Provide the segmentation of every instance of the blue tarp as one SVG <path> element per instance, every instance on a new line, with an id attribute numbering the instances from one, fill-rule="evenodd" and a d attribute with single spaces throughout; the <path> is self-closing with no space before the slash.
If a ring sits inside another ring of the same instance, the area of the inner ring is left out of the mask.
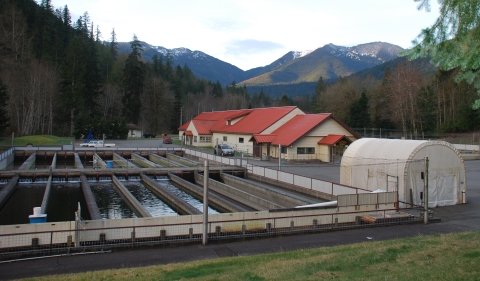
<path id="1" fill-rule="evenodd" d="M 91 130 L 90 128 L 89 133 L 86 138 L 84 142 L 85 143 L 87 143 L 93 140 L 95 140 L 92 134 Z"/>

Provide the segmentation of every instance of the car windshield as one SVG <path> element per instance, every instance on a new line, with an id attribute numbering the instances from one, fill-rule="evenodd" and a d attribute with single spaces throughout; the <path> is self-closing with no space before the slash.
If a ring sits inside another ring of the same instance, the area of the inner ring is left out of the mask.
<path id="1" fill-rule="evenodd" d="M 224 149 L 230 149 L 232 148 L 227 145 L 221 145 L 221 148 Z"/>

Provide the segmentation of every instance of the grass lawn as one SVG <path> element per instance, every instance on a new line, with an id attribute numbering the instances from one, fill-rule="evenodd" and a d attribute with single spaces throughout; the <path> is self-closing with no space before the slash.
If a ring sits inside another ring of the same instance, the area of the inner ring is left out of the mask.
<path id="1" fill-rule="evenodd" d="M 17 146 L 23 146 L 28 144 L 37 145 L 54 145 L 71 144 L 71 142 L 75 139 L 72 137 L 60 137 L 49 135 L 32 135 L 30 136 L 26 136 L 18 137 L 14 139 L 14 145 Z M 0 142 L 1 147 L 2 146 L 11 146 L 11 139 L 7 139 Z"/>
<path id="2" fill-rule="evenodd" d="M 91 272 L 35 278 L 35 280 L 322 280 L 326 279 L 345 280 L 480 280 L 480 231 L 441 235 L 423 236 L 410 238 L 377 242 L 373 241 L 351 245 L 302 250 L 280 253 L 226 258 L 165 265 Z"/>

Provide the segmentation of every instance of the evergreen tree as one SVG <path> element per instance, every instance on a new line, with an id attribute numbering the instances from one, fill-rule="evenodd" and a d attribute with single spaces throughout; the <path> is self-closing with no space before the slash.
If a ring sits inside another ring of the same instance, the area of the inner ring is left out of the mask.
<path id="1" fill-rule="evenodd" d="M 84 89 L 86 68 L 86 58 L 84 52 L 84 46 L 81 39 L 76 36 L 70 43 L 66 53 L 66 57 L 62 65 L 61 72 L 62 81 L 61 84 L 61 92 L 62 92 L 60 101 L 62 105 L 59 109 L 63 112 L 61 120 L 65 122 L 69 119 L 70 125 L 70 135 L 74 135 L 74 121 L 77 114 L 85 110 L 84 95 Z"/>
<path id="2" fill-rule="evenodd" d="M 86 61 L 85 84 L 85 95 L 84 99 L 86 111 L 86 113 L 92 117 L 98 115 L 99 115 L 98 108 L 98 98 L 102 93 L 101 89 L 102 87 L 102 76 L 99 69 L 99 60 L 97 50 L 97 44 L 92 37 L 84 39 L 86 47 L 85 49 L 86 55 L 87 60 Z"/>
<path id="3" fill-rule="evenodd" d="M 69 42 L 71 38 L 70 39 L 71 29 L 71 24 L 72 24 L 70 12 L 67 5 L 65 5 L 62 15 L 62 19 L 63 27 L 62 25 L 63 37 L 63 46 L 66 51 Z"/>
<path id="4" fill-rule="evenodd" d="M 140 96 L 143 91 L 145 75 L 145 66 L 141 59 L 141 53 L 143 50 L 140 42 L 134 34 L 133 40 L 130 43 L 132 52 L 129 54 L 124 67 L 122 83 L 123 89 L 123 96 L 122 100 L 123 106 L 123 116 L 125 116 L 128 121 L 137 125 L 140 117 L 141 103 Z"/>
<path id="5" fill-rule="evenodd" d="M 290 100 L 286 94 L 284 94 L 281 98 L 279 102 L 278 101 L 278 106 L 289 106 L 291 105 L 291 101 Z"/>
<path id="6" fill-rule="evenodd" d="M 113 61 L 116 61 L 118 57 L 118 43 L 116 37 L 115 29 L 113 27 L 111 34 L 110 42 L 109 47 L 111 56 L 113 59 Z"/>
<path id="7" fill-rule="evenodd" d="M 323 76 L 322 78 L 321 75 L 315 87 L 315 95 L 313 99 L 313 104 L 312 108 L 313 112 L 318 113 L 324 112 L 326 107 L 325 106 L 324 93 L 326 90 L 326 85 L 323 80 Z"/>
<path id="8" fill-rule="evenodd" d="M 165 69 L 164 70 L 163 60 L 162 56 L 157 56 L 159 55 L 155 54 L 154 55 L 152 58 L 153 67 L 153 71 L 157 76 L 164 77 Z"/>
<path id="9" fill-rule="evenodd" d="M 175 82 L 174 87 L 174 93 L 175 97 L 173 109 L 171 113 L 171 118 L 170 131 L 172 132 L 176 132 L 178 131 L 178 127 L 180 127 L 185 120 L 181 116 L 181 114 L 183 114 L 182 108 L 183 100 L 183 94 L 181 81 L 177 79 Z"/>
<path id="10" fill-rule="evenodd" d="M 9 121 L 10 119 L 8 115 L 8 111 L 7 106 L 9 98 L 7 90 L 7 88 L 0 80 L 0 135 L 4 134 L 5 130 L 9 125 Z"/>
<path id="11" fill-rule="evenodd" d="M 349 111 L 348 122 L 349 126 L 353 128 L 365 128 L 369 127 L 370 123 L 369 106 L 369 101 L 365 91 L 362 91 L 360 98 L 353 102 L 350 107 Z"/>
<path id="12" fill-rule="evenodd" d="M 221 97 L 223 94 L 223 90 L 221 85 L 219 81 L 217 79 L 217 81 L 213 86 L 212 94 L 216 97 Z"/>
<path id="13" fill-rule="evenodd" d="M 173 58 L 169 51 L 166 56 L 165 69 L 165 79 L 170 82 L 173 82 Z"/>

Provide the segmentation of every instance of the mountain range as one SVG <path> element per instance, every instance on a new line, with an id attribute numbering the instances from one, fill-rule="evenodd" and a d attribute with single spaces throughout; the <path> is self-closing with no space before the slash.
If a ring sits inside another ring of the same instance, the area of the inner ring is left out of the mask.
<path id="1" fill-rule="evenodd" d="M 224 86 L 234 81 L 239 85 L 250 87 L 296 84 L 306 82 L 316 82 L 321 75 L 324 80 L 331 81 L 336 80 L 340 76 L 348 76 L 359 71 L 370 68 L 395 59 L 402 48 L 393 44 L 382 42 L 373 42 L 351 47 L 338 46 L 331 43 L 312 51 L 291 51 L 267 66 L 259 67 L 244 71 L 237 67 L 200 51 L 192 51 L 186 48 L 169 49 L 159 46 L 153 46 L 145 42 L 141 42 L 143 49 L 143 59 L 150 62 L 155 54 L 166 57 L 169 52 L 175 65 L 188 66 L 196 77 L 208 79 L 214 82 L 218 81 Z M 118 45 L 120 53 L 130 52 L 130 43 L 121 41 Z"/>

